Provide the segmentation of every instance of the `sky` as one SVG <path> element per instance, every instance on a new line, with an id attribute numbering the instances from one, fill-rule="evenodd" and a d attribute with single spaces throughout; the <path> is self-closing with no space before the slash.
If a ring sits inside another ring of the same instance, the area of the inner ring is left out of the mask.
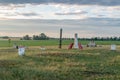
<path id="1" fill-rule="evenodd" d="M 74 37 L 74 33 L 78 33 L 78 36 L 83 38 L 90 37 L 111 37 L 118 36 L 119 38 L 120 30 L 120 0 L 0 0 L 0 36 L 10 36 L 15 37 L 19 36 L 21 37 L 27 34 L 31 36 L 34 35 L 39 35 L 40 33 L 44 33 L 50 37 L 59 37 L 59 31 L 61 27 L 63 30 L 63 37 Z"/>

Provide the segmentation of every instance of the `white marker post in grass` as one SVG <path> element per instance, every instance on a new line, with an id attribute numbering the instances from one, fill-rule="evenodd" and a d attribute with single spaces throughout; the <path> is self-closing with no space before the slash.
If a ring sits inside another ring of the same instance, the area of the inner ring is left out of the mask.
<path id="1" fill-rule="evenodd" d="M 116 50 L 116 45 L 114 44 L 111 45 L 111 50 Z"/>
<path id="2" fill-rule="evenodd" d="M 22 47 L 22 46 L 18 48 L 18 52 L 19 56 L 21 56 L 25 55 L 25 47 Z"/>

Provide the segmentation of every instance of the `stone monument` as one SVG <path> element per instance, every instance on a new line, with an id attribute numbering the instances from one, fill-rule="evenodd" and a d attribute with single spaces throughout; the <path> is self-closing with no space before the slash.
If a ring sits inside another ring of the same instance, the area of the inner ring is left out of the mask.
<path id="1" fill-rule="evenodd" d="M 78 37 L 77 33 L 75 33 L 74 40 L 74 48 L 78 49 L 79 48 L 78 43 Z"/>

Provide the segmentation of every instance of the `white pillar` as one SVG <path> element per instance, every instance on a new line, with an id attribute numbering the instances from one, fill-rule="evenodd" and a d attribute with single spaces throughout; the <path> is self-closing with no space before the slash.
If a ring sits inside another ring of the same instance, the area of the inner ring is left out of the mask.
<path id="1" fill-rule="evenodd" d="M 74 42 L 74 48 L 79 48 L 78 45 L 78 37 L 77 33 L 75 33 Z"/>
<path id="2" fill-rule="evenodd" d="M 116 45 L 114 44 L 111 45 L 111 50 L 116 50 Z"/>
<path id="3" fill-rule="evenodd" d="M 20 47 L 19 46 L 18 51 L 19 56 L 23 56 L 25 53 L 25 47 Z"/>

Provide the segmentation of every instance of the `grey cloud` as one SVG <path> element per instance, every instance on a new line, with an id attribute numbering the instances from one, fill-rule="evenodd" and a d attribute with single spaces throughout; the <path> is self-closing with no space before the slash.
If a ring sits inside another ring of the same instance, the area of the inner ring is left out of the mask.
<path id="1" fill-rule="evenodd" d="M 39 14 L 31 12 L 27 13 L 15 13 L 18 15 L 29 16 L 38 16 Z"/>
<path id="2" fill-rule="evenodd" d="M 93 26 L 104 27 L 119 27 L 120 25 L 120 18 L 90 18 L 82 20 L 81 19 L 81 24 Z"/>
<path id="3" fill-rule="evenodd" d="M 105 17 L 105 15 L 96 15 L 99 17 Z"/>
<path id="4" fill-rule="evenodd" d="M 27 33 L 25 32 L 29 33 L 33 33 L 34 34 L 35 32 L 39 33 L 41 32 L 48 33 L 48 34 L 52 32 L 58 34 L 59 34 L 58 32 L 61 27 L 63 28 L 64 32 L 63 36 L 65 34 L 67 34 L 69 37 L 70 33 L 72 36 L 75 32 L 80 34 L 78 35 L 81 37 L 83 37 L 82 33 L 83 34 L 87 36 L 88 37 L 92 37 L 88 35 L 90 35 L 94 34 L 94 35 L 98 37 L 98 36 L 102 35 L 103 36 L 119 36 L 120 32 L 119 29 L 120 31 L 120 18 L 116 19 L 117 18 L 87 18 L 89 19 L 75 20 L 51 20 L 35 19 L 28 19 L 27 21 L 27 19 L 5 20 L 0 20 L 0 26 L 4 26 L 2 27 L 0 27 L 0 31 L 9 32 L 13 33 L 11 32 Z M 48 36 L 52 36 L 54 35 L 50 35 Z"/>
<path id="5" fill-rule="evenodd" d="M 30 16 L 39 16 L 41 14 L 33 13 L 34 12 L 26 13 L 19 13 L 17 12 L 13 14 L 13 13 L 0 12 L 0 14 L 4 14 L 6 16 L 15 16 L 20 15 L 29 17 Z"/>
<path id="6" fill-rule="evenodd" d="M 59 28 L 57 27 L 61 27 L 62 24 L 64 28 L 64 29 L 73 30 L 73 29 L 75 30 L 92 29 L 92 27 L 96 27 L 98 30 L 102 28 L 104 29 L 104 28 L 108 29 L 112 27 L 119 27 L 120 29 L 119 25 L 120 27 L 120 18 L 116 19 L 117 18 L 87 18 L 89 19 L 85 19 L 79 20 L 80 19 L 76 20 L 78 19 L 74 20 L 51 20 L 35 19 L 30 19 L 26 20 L 26 19 L 11 20 L 5 21 L 6 22 L 0 20 L 0 24 L 1 26 L 5 26 L 8 27 L 8 25 L 11 27 L 14 27 L 12 26 L 16 27 L 17 30 L 18 26 L 22 29 L 26 27 L 27 28 L 31 27 L 32 31 L 33 29 L 33 28 L 39 31 L 40 29 L 44 29 L 45 30 L 49 29 L 53 30 Z M 10 25 L 11 23 L 11 26 Z"/>
<path id="7" fill-rule="evenodd" d="M 69 4 L 73 4 L 84 5 L 100 5 L 109 6 L 113 6 L 120 5 L 120 0 L 0 0 L 0 3 L 3 4 L 7 4 L 11 3 L 16 4 L 22 4 L 29 3 L 42 4 L 55 3 Z"/>
<path id="8" fill-rule="evenodd" d="M 120 10 L 120 6 L 119 8 L 115 8 L 116 10 Z"/>
<path id="9" fill-rule="evenodd" d="M 16 4 L 18 5 L 12 4 L 8 4 L 7 6 L 0 3 L 0 10 L 13 10 L 17 8 L 24 8 L 25 6 L 25 4 Z"/>
<path id="10" fill-rule="evenodd" d="M 79 12 L 74 12 L 62 13 L 55 13 L 55 15 L 76 15 L 85 14 L 89 12 L 83 11 Z"/>

